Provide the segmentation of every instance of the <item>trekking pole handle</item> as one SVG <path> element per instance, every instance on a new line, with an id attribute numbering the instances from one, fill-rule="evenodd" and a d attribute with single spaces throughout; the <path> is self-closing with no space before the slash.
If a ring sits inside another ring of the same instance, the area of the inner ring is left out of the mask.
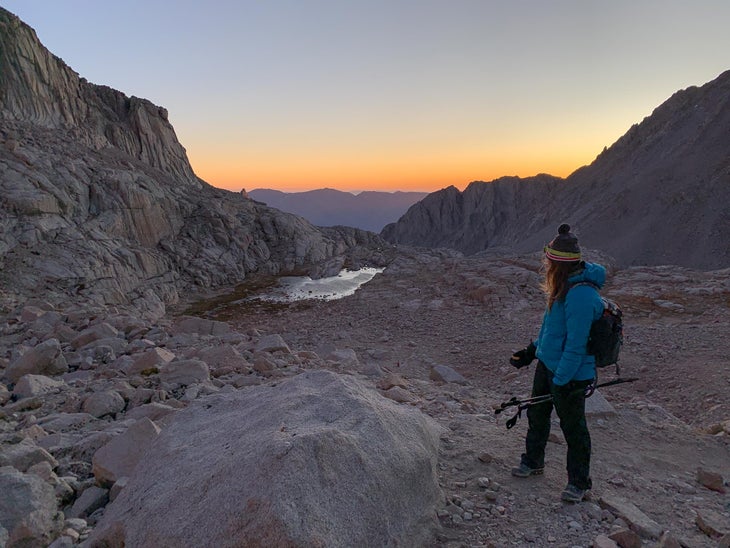
<path id="1" fill-rule="evenodd" d="M 514 427 L 521 415 L 521 408 L 518 408 L 518 412 L 512 417 L 506 421 L 506 428 L 510 430 L 513 426 Z"/>

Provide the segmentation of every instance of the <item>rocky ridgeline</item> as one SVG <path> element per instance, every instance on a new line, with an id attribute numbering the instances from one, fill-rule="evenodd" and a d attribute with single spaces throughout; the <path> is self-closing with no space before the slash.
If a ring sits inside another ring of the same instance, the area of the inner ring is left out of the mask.
<path id="1" fill-rule="evenodd" d="M 89 84 L 41 45 L 32 29 L 0 7 L 0 64 L 3 68 L 0 95 L 0 282 L 5 297 L 23 299 L 40 294 L 56 304 L 81 301 L 101 305 L 132 305 L 149 317 L 160 317 L 166 304 L 177 302 L 182 290 L 235 284 L 256 274 L 304 272 L 317 276 L 336 273 L 344 264 L 381 263 L 383 242 L 372 233 L 349 228 L 318 229 L 302 219 L 249 200 L 243 195 L 214 188 L 195 176 L 163 108 L 103 86 Z"/>
<path id="2" fill-rule="evenodd" d="M 726 268 L 730 263 L 730 187 L 728 180 L 730 162 L 730 70 L 709 83 L 679 91 L 602 153 L 588 166 L 582 167 L 565 179 L 543 175 L 528 178 L 504 177 L 491 182 L 473 182 L 461 192 L 451 187 L 435 192 L 411 207 L 400 220 L 385 227 L 381 233 L 388 241 L 410 245 L 453 248 L 469 254 L 488 249 L 528 252 L 540 248 L 554 236 L 556 227 L 566 221 L 574 227 L 582 243 L 611 255 L 622 265 L 676 265 L 704 269 Z"/>

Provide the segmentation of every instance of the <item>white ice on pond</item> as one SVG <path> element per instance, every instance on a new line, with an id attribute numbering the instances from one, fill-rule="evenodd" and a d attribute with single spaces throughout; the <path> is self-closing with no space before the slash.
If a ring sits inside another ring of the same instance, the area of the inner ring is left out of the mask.
<path id="1" fill-rule="evenodd" d="M 358 270 L 342 270 L 338 275 L 314 280 L 308 276 L 288 277 L 280 277 L 278 285 L 252 298 L 276 302 L 290 302 L 308 299 L 333 300 L 354 294 L 359 287 L 369 281 L 377 274 L 383 272 L 384 268 L 363 268 Z"/>

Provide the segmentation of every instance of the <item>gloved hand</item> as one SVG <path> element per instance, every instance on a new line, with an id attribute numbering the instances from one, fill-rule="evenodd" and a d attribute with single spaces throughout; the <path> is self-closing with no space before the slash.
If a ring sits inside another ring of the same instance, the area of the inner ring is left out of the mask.
<path id="1" fill-rule="evenodd" d="M 528 365 L 535 359 L 537 349 L 534 342 L 530 342 L 530 344 L 525 348 L 514 353 L 510 360 L 510 364 L 514 367 L 519 369 Z"/>
<path id="2" fill-rule="evenodd" d="M 557 385 L 551 382 L 551 393 L 553 394 L 554 400 L 559 399 L 567 400 L 569 398 L 586 397 L 586 389 L 594 381 L 588 380 L 574 381 L 570 381 L 564 385 Z"/>

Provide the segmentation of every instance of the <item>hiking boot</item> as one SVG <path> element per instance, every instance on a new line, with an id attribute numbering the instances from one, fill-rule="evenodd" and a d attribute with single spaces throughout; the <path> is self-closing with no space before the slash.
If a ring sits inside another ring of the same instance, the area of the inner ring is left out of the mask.
<path id="1" fill-rule="evenodd" d="M 544 471 L 544 467 L 532 468 L 523 463 L 519 463 L 521 464 L 517 467 L 512 468 L 511 472 L 512 476 L 524 478 L 536 475 L 541 475 Z"/>
<path id="2" fill-rule="evenodd" d="M 577 503 L 583 501 L 588 491 L 579 488 L 571 484 L 568 484 L 561 494 L 561 500 L 567 502 L 572 502 Z"/>

